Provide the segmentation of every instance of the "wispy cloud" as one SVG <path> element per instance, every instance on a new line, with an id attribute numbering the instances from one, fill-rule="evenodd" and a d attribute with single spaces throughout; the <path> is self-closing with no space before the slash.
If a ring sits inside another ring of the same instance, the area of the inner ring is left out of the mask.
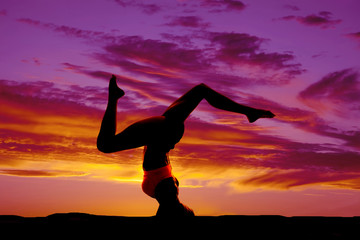
<path id="1" fill-rule="evenodd" d="M 17 176 L 26 177 L 54 177 L 81 176 L 86 175 L 86 173 L 78 171 L 73 171 L 53 170 L 38 170 L 18 169 L 0 169 L 0 174 L 3 175 Z"/>
<path id="2" fill-rule="evenodd" d="M 52 31 L 65 34 L 67 36 L 80 38 L 88 40 L 105 41 L 116 41 L 117 37 L 112 34 L 110 34 L 99 31 L 86 30 L 72 27 L 63 25 L 58 25 L 51 23 L 46 23 L 28 18 L 21 18 L 16 20 L 18 21 L 18 22 L 31 25 L 34 26 L 52 30 Z"/>
<path id="3" fill-rule="evenodd" d="M 243 2 L 236 0 L 202 0 L 201 6 L 204 7 L 208 7 L 210 8 L 210 12 L 216 13 L 230 11 L 241 11 L 245 9 L 247 7 L 246 6 Z"/>
<path id="4" fill-rule="evenodd" d="M 340 19 L 333 19 L 333 14 L 330 12 L 326 11 L 322 11 L 317 14 L 313 14 L 305 16 L 306 17 L 301 16 L 297 16 L 291 15 L 280 18 L 279 20 L 287 20 L 285 21 L 291 20 L 295 20 L 300 23 L 307 26 L 316 26 L 320 27 L 324 29 L 330 28 L 334 28 L 335 26 L 336 25 L 341 23 L 343 21 Z"/>
<path id="5" fill-rule="evenodd" d="M 200 28 L 204 29 L 209 27 L 210 25 L 210 23 L 204 22 L 200 17 L 196 16 L 182 16 L 178 17 L 171 17 L 171 20 L 167 23 L 165 24 L 168 26 L 179 26 L 187 28 Z"/>
<path id="6" fill-rule="evenodd" d="M 284 5 L 284 8 L 294 11 L 299 11 L 300 9 L 298 6 L 294 5 L 293 5 L 288 4 Z"/>
<path id="7" fill-rule="evenodd" d="M 360 32 L 354 32 L 352 33 L 346 34 L 346 36 L 358 42 L 360 47 Z"/>
<path id="8" fill-rule="evenodd" d="M 117 3 L 122 7 L 124 8 L 129 7 L 134 7 L 140 9 L 143 13 L 151 15 L 157 13 L 161 11 L 163 7 L 160 6 L 160 5 L 152 3 L 151 4 L 145 3 L 143 3 L 147 1 L 131 0 L 113 0 Z"/>
<path id="9" fill-rule="evenodd" d="M 7 10 L 3 9 L 4 10 L 0 10 L 0 16 L 7 16 Z"/>
<path id="10" fill-rule="evenodd" d="M 222 60 L 227 63 L 231 65 L 242 64 L 246 64 L 259 66 L 276 70 L 283 70 L 291 75 L 296 75 L 301 74 L 302 70 L 299 64 L 291 63 L 295 57 L 290 53 L 268 53 L 261 49 L 261 44 L 267 40 L 258 37 L 243 33 L 209 33 L 210 40 L 213 44 L 217 44 L 221 47 L 216 51 L 217 58 Z"/>
<path id="11" fill-rule="evenodd" d="M 354 117 L 360 108 L 360 80 L 359 73 L 353 69 L 346 69 L 330 73 L 318 81 L 312 84 L 299 94 L 299 98 L 306 104 L 320 111 L 334 111 L 338 115 L 344 118 Z"/>
<path id="12" fill-rule="evenodd" d="M 297 187 L 309 185 L 322 185 L 333 186 L 339 183 L 346 183 L 347 180 L 355 179 L 360 180 L 357 173 L 332 172 L 320 170 L 314 170 L 310 169 L 306 170 L 305 169 L 301 170 L 272 170 L 260 175 L 248 178 L 248 179 L 238 181 L 237 184 L 241 185 L 257 187 L 267 187 L 281 189 L 288 189 L 293 187 Z M 353 189 L 360 189 L 360 184 L 350 186 L 351 185 L 346 186 Z"/>
<path id="13" fill-rule="evenodd" d="M 223 76 L 224 79 L 236 79 L 244 86 L 267 84 L 272 85 L 286 84 L 304 71 L 299 63 L 295 63 L 295 56 L 290 52 L 283 53 L 271 52 L 262 49 L 262 44 L 268 40 L 243 33 L 213 32 L 202 31 L 192 34 L 187 39 L 198 39 L 206 43 L 202 46 L 196 45 L 189 40 L 184 45 L 180 42 L 163 40 L 146 39 L 140 36 L 118 36 L 104 32 L 84 30 L 66 26 L 60 26 L 50 23 L 44 23 L 29 19 L 19 19 L 18 21 L 35 26 L 44 28 L 73 37 L 95 41 L 103 45 L 103 53 L 93 52 L 94 58 L 109 66 L 116 66 L 129 73 L 162 81 L 181 81 L 186 84 L 188 82 L 205 82 L 212 81 L 211 75 Z M 264 69 L 268 71 L 256 71 L 257 75 L 251 79 L 246 76 L 250 66 L 260 69 Z M 183 39 L 187 36 L 168 35 L 166 39 L 171 40 L 177 37 Z M 177 18 L 177 24 L 184 25 L 179 23 Z"/>

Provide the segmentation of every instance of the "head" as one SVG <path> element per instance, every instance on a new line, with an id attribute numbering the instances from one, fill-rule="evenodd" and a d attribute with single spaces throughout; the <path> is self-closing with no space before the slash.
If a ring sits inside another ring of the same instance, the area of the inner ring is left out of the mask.
<path id="1" fill-rule="evenodd" d="M 156 216 L 163 217 L 183 217 L 194 216 L 193 210 L 181 203 L 178 198 L 179 190 L 178 192 L 179 181 L 174 177 L 165 179 L 158 184 L 155 190 L 155 197 L 159 203 L 159 208 L 157 212 Z"/>
<path id="2" fill-rule="evenodd" d="M 174 177 L 173 177 L 162 180 L 156 187 L 155 190 L 155 197 L 159 203 L 160 204 L 165 204 L 174 202 L 179 201 L 178 198 L 179 191 L 178 188 L 179 184 L 178 180 Z"/>

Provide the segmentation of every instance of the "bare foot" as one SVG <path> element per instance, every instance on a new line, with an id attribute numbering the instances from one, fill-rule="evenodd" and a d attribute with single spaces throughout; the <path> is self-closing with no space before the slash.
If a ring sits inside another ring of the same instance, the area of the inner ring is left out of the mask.
<path id="1" fill-rule="evenodd" d="M 116 78 L 113 74 L 112 76 L 109 83 L 109 98 L 118 99 L 125 95 L 124 91 L 117 86 Z"/>
<path id="2" fill-rule="evenodd" d="M 275 114 L 274 114 L 270 111 L 260 109 L 256 109 L 255 111 L 250 114 L 246 115 L 248 119 L 249 122 L 252 123 L 259 119 L 260 118 L 271 118 L 275 117 Z"/>

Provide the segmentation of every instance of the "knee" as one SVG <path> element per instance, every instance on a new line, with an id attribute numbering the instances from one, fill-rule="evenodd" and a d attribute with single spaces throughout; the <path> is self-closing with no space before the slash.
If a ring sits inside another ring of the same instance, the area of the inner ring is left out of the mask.
<path id="1" fill-rule="evenodd" d="M 196 87 L 200 89 L 204 89 L 209 87 L 205 84 L 203 83 L 202 83 L 200 85 L 199 83 Z"/>
<path id="2" fill-rule="evenodd" d="M 113 152 L 109 145 L 104 143 L 100 141 L 97 141 L 97 148 L 100 152 L 105 153 L 111 153 Z"/>
<path id="3" fill-rule="evenodd" d="M 206 84 L 202 83 L 195 86 L 195 87 L 197 90 L 198 91 L 203 94 L 207 92 L 209 88 Z"/>
<path id="4" fill-rule="evenodd" d="M 100 152 L 105 153 L 109 153 L 108 149 L 105 149 L 107 148 L 103 145 L 99 144 L 97 144 L 97 148 Z"/>

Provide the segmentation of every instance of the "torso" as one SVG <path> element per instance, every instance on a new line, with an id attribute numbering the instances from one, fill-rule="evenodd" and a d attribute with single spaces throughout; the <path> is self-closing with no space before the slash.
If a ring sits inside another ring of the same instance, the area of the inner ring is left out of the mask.
<path id="1" fill-rule="evenodd" d="M 179 142 L 183 135 L 184 131 L 184 124 L 171 121 L 168 120 L 163 116 L 148 119 L 148 121 L 153 121 L 157 123 L 156 126 L 154 123 L 151 136 L 148 140 L 148 144 L 144 147 L 144 154 L 143 169 L 147 171 L 152 170 L 166 166 L 170 163 L 168 156 L 169 151 L 175 147 L 175 144 Z"/>
<path id="2" fill-rule="evenodd" d="M 145 146 L 144 151 L 143 169 L 146 171 L 157 169 L 165 166 L 171 163 L 168 157 L 168 152 L 160 151 L 157 149 L 153 147 L 149 147 Z"/>

